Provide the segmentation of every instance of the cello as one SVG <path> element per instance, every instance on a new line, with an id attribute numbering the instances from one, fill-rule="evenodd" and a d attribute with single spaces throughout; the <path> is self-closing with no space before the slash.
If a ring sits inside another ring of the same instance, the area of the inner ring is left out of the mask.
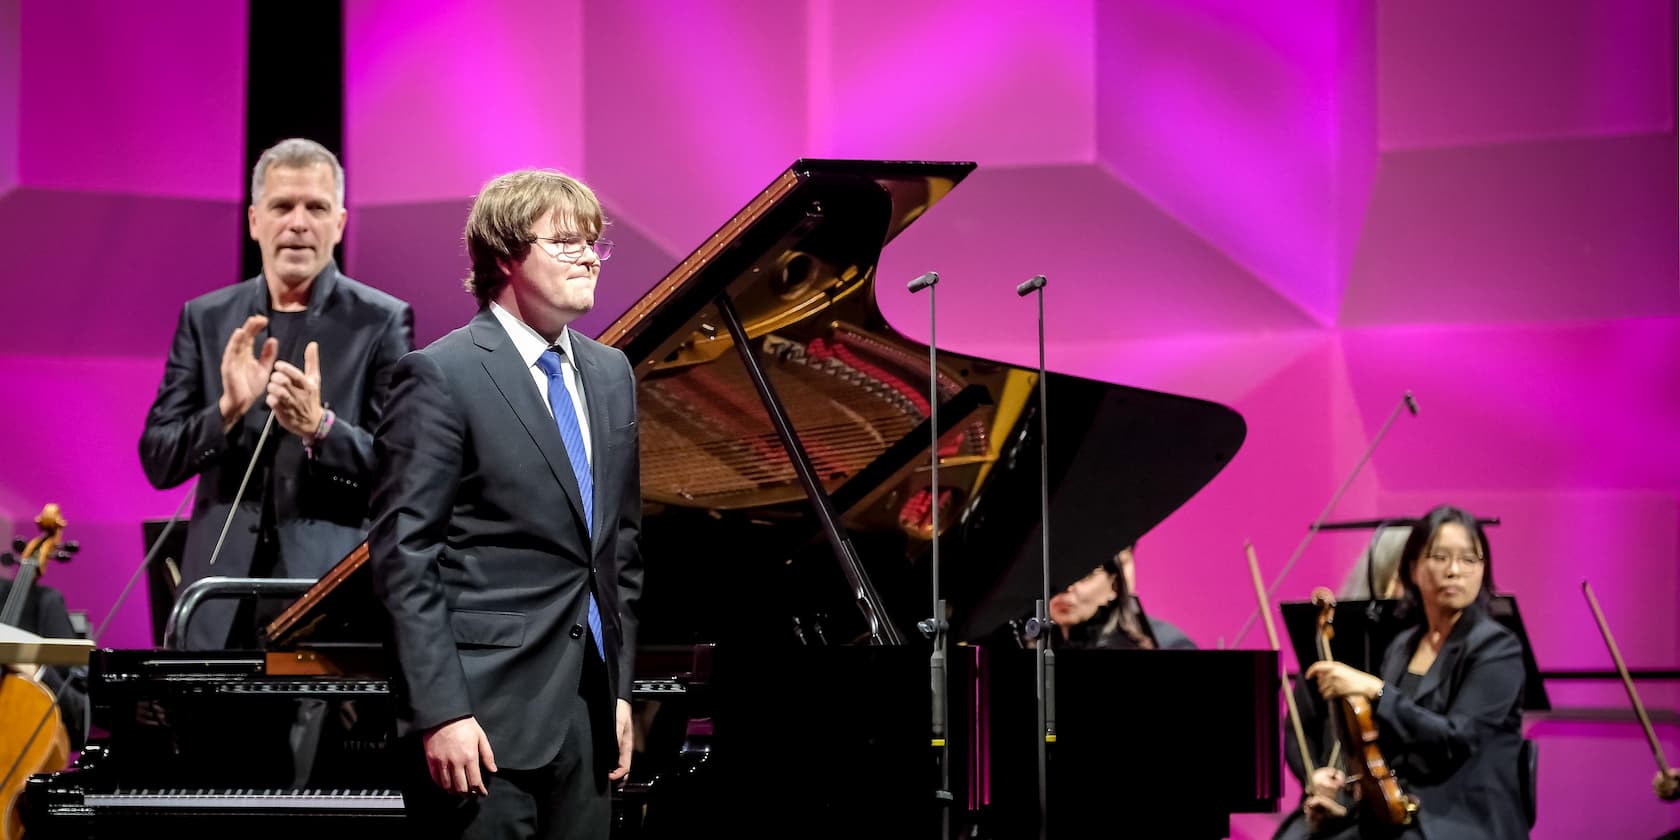
<path id="1" fill-rule="evenodd" d="M 1417 797 L 1404 793 L 1378 746 L 1378 732 L 1371 703 L 1362 696 L 1345 696 L 1332 701 L 1331 714 L 1336 717 L 1339 746 L 1347 764 L 1349 780 L 1357 782 L 1360 797 L 1366 808 L 1384 823 L 1395 826 L 1409 825 L 1420 807 Z M 1330 643 L 1333 637 L 1335 598 L 1328 589 L 1321 587 L 1313 591 L 1312 601 L 1320 607 L 1317 622 L 1317 643 L 1320 660 L 1334 661 Z"/>
<path id="2" fill-rule="evenodd" d="M 63 769 L 68 762 L 70 738 L 58 712 L 56 694 L 40 681 L 40 671 L 28 676 L 9 669 L 0 678 L 0 762 L 6 773 L 0 780 L 4 819 L 0 823 L 0 839 L 15 840 L 24 834 L 16 801 L 31 774 Z M 19 548 L 18 569 L 0 613 L 0 623 L 17 626 L 27 610 L 33 590 L 47 559 L 67 560 L 76 547 L 72 544 L 60 547 L 60 539 L 66 524 L 56 504 L 47 504 L 35 520 L 42 533 Z"/>

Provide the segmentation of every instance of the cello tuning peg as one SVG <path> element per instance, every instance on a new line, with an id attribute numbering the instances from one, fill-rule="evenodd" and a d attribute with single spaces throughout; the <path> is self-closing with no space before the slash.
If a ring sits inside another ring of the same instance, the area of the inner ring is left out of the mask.
<path id="1" fill-rule="evenodd" d="M 73 555 L 79 552 L 79 542 L 76 540 L 69 540 L 62 545 L 62 551 Z"/>
<path id="2" fill-rule="evenodd" d="M 73 552 L 62 550 L 54 552 L 53 559 L 59 562 L 66 562 L 70 560 Z"/>
<path id="3" fill-rule="evenodd" d="M 12 553 L 8 552 L 0 555 L 0 565 L 8 566 L 15 565 L 17 561 L 15 557 Z"/>
<path id="4" fill-rule="evenodd" d="M 28 544 L 26 540 L 21 537 L 14 537 L 12 544 L 13 551 L 20 553 L 24 551 Z"/>

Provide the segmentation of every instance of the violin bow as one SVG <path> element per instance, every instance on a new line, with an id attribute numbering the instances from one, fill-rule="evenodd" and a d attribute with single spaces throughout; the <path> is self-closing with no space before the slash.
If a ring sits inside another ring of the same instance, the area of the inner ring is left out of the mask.
<path id="1" fill-rule="evenodd" d="M 1594 593 L 1588 581 L 1583 578 L 1582 585 L 1583 592 L 1620 676 L 1637 717 L 1648 740 L 1651 751 L 1660 771 L 1665 775 L 1672 772 L 1646 711 L 1639 697 L 1633 681 L 1621 655 Z"/>
<path id="2" fill-rule="evenodd" d="M 1272 651 L 1279 654 L 1281 667 L 1280 644 L 1262 579 L 1256 554 L 1251 542 L 1245 540 L 1245 551 L 1258 603 L 1258 610 L 1263 619 Z M 1283 692 L 1290 721 L 1302 761 L 1306 786 L 1311 787 L 1312 777 L 1317 768 L 1314 764 L 1305 736 L 1300 714 L 1290 685 L 1285 681 Z"/>
<path id="3" fill-rule="evenodd" d="M 1388 432 L 1403 409 L 1414 416 L 1418 415 L 1417 402 L 1409 389 L 1404 394 L 1344 481 L 1315 520 L 1266 590 L 1270 594 L 1274 593 L 1298 560 L 1311 540 L 1316 535 Z M 1250 614 L 1231 641 L 1232 648 L 1239 645 L 1246 636 L 1258 615 Z"/>

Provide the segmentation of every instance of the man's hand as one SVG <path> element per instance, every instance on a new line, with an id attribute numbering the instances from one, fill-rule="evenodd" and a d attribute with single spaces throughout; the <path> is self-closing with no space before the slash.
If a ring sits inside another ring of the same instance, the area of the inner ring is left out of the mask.
<path id="1" fill-rule="evenodd" d="M 634 747 L 634 737 L 632 723 L 632 711 L 630 703 L 622 698 L 616 701 L 616 734 L 619 756 L 618 765 L 608 776 L 609 781 L 620 781 L 627 776 L 632 762 Z"/>
<path id="2" fill-rule="evenodd" d="M 445 790 L 458 795 L 488 795 L 488 789 L 480 770 L 481 765 L 491 773 L 498 772 L 488 739 L 474 718 L 469 716 L 435 727 L 423 736 L 423 745 L 429 772 L 434 783 Z"/>
<path id="3" fill-rule="evenodd" d="M 1321 695 L 1327 699 L 1357 696 L 1372 699 L 1383 689 L 1383 681 L 1379 678 L 1341 663 L 1329 661 L 1318 661 L 1309 666 L 1304 676 L 1316 680 Z"/>
<path id="4" fill-rule="evenodd" d="M 256 336 L 266 328 L 269 319 L 265 316 L 254 315 L 247 318 L 243 325 L 233 331 L 225 347 L 220 367 L 223 391 L 218 403 L 224 433 L 232 429 L 261 395 L 274 367 L 278 352 L 278 341 L 271 337 L 264 342 L 259 356 L 254 353 Z"/>
<path id="5" fill-rule="evenodd" d="M 307 440 L 313 440 L 322 420 L 324 412 L 320 397 L 321 382 L 318 343 L 312 341 L 305 347 L 303 371 L 285 361 L 275 362 L 268 384 L 266 403 L 274 413 L 276 422 L 284 429 Z"/>

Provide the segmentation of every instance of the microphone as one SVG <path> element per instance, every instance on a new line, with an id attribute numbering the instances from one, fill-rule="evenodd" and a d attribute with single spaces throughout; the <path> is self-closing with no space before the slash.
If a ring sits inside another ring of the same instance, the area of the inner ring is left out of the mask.
<path id="1" fill-rule="evenodd" d="M 1419 407 L 1412 393 L 1409 390 L 1404 393 L 1404 401 L 1410 413 L 1414 416 L 1418 416 L 1419 412 Z"/>
<path id="2" fill-rule="evenodd" d="M 937 799 L 942 803 L 940 839 L 950 837 L 951 808 L 950 779 L 950 758 L 946 735 L 948 717 L 947 668 L 948 623 L 946 619 L 946 602 L 941 595 L 940 549 L 939 419 L 940 400 L 936 342 L 936 288 L 929 295 L 929 372 L 930 480 L 932 617 L 919 625 L 933 642 L 929 663 L 932 694 L 931 741 L 939 756 L 940 786 Z M 935 286 L 939 278 L 937 272 L 930 271 L 909 282 L 906 289 L 912 294 Z"/>
<path id="3" fill-rule="evenodd" d="M 1045 275 L 1037 275 L 1015 287 L 1017 295 L 1023 297 L 1037 291 L 1037 339 L 1039 359 L 1038 372 L 1038 409 L 1040 428 L 1042 594 L 1035 604 L 1035 615 L 1039 636 L 1035 648 L 1039 729 L 1037 744 L 1039 815 L 1039 838 L 1043 840 L 1048 837 L 1048 764 L 1047 745 L 1056 735 L 1054 703 L 1054 656 L 1049 648 L 1054 634 L 1048 631 L 1051 622 L 1046 610 L 1050 597 L 1050 532 L 1047 400 L 1044 331 L 1044 289 L 1047 283 Z"/>

